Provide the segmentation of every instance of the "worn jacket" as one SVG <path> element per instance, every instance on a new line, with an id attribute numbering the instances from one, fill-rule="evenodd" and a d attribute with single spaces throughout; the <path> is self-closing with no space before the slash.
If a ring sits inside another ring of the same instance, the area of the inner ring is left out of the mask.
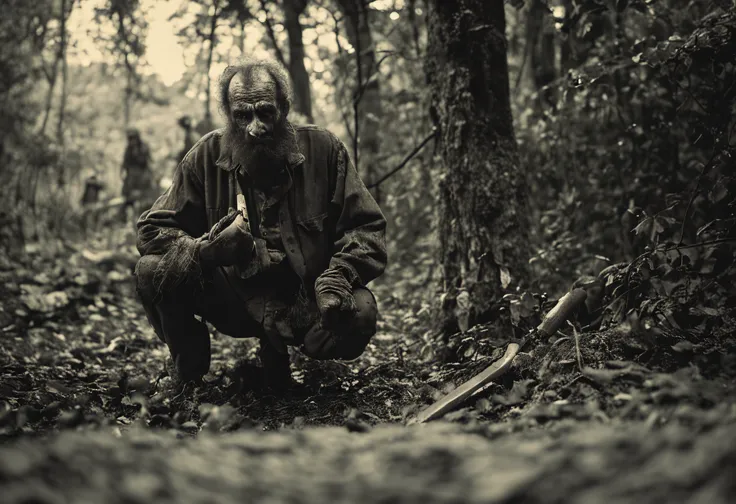
<path id="1" fill-rule="evenodd" d="M 311 287 L 318 276 L 328 268 L 340 269 L 353 286 L 366 284 L 383 273 L 387 260 L 385 237 L 386 221 L 380 209 L 360 178 L 349 157 L 346 147 L 336 136 L 324 129 L 312 125 L 296 127 L 297 145 L 288 157 L 287 168 L 291 171 L 292 184 L 279 206 L 279 224 L 285 251 L 291 266 L 305 284 Z M 224 130 L 216 130 L 202 137 L 193 147 L 177 167 L 171 186 L 139 220 L 137 246 L 141 255 L 162 255 L 173 249 L 188 253 L 196 252 L 196 241 L 202 240 L 211 227 L 228 213 L 229 208 L 236 208 L 237 183 L 235 170 L 240 166 L 232 161 L 230 152 L 223 140 Z"/>

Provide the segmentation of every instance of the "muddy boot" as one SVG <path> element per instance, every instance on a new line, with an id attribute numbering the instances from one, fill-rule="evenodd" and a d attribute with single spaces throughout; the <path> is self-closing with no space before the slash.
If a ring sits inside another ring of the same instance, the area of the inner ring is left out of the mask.
<path id="1" fill-rule="evenodd" d="M 171 341 L 169 345 L 174 366 L 172 370 L 175 374 L 178 381 L 185 383 L 190 381 L 199 383 L 204 375 L 209 371 L 211 356 L 210 338 L 208 329 L 205 323 L 196 320 L 192 323 L 186 325 L 189 327 L 181 327 L 177 335 L 167 335 L 167 340 Z"/>
<path id="2" fill-rule="evenodd" d="M 290 389 L 293 384 L 290 367 L 290 359 L 288 354 L 283 354 L 279 352 L 269 343 L 265 339 L 260 341 L 260 348 L 258 353 L 263 369 L 263 385 L 265 390 L 278 393 L 283 393 Z"/>

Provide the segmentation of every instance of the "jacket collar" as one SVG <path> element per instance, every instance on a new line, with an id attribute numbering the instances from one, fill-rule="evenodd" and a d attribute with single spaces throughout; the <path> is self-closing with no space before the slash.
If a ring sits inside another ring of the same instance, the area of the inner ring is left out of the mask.
<path id="1" fill-rule="evenodd" d="M 223 129 L 221 134 L 220 145 L 220 155 L 216 161 L 216 165 L 225 171 L 229 172 L 240 166 L 232 160 L 232 149 L 230 143 L 231 139 L 229 139 L 225 130 Z M 293 147 L 287 155 L 287 167 L 290 171 L 303 164 L 305 157 L 300 151 L 297 133 L 290 124 L 294 137 Z"/>

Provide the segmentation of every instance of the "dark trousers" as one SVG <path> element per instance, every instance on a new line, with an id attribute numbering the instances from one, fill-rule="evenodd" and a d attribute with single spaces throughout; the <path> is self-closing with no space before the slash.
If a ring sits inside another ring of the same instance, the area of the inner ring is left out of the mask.
<path id="1" fill-rule="evenodd" d="M 159 264 L 160 256 L 147 255 L 141 258 L 136 265 L 137 290 L 149 320 L 159 338 L 166 343 L 179 370 L 194 376 L 205 375 L 209 368 L 210 358 L 210 342 L 208 329 L 204 321 L 211 323 L 219 332 L 236 338 L 257 337 L 261 342 L 262 348 L 269 345 L 262 323 L 253 319 L 245 308 L 245 302 L 232 283 L 244 281 L 231 277 L 223 268 L 217 268 L 207 273 L 201 285 L 180 284 L 174 292 L 160 293 L 155 291 L 154 275 Z M 311 327 L 302 329 L 294 328 L 294 340 L 288 343 L 298 346 L 310 357 L 321 359 L 353 359 L 362 354 L 376 330 L 377 305 L 373 294 L 366 288 L 355 288 L 353 294 L 358 309 L 353 315 L 342 320 L 334 330 L 328 331 L 321 328 L 319 322 Z M 312 303 L 312 309 L 316 311 L 316 304 Z M 200 317 L 203 321 L 196 320 L 195 315 Z"/>

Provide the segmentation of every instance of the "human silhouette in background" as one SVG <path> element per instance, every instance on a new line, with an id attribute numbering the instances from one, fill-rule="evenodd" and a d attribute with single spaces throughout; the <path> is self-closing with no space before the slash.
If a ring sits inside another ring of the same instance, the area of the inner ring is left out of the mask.
<path id="1" fill-rule="evenodd" d="M 100 180 L 98 172 L 92 170 L 85 179 L 84 184 L 84 190 L 80 202 L 83 214 L 82 219 L 82 232 L 86 238 L 90 229 L 94 230 L 98 228 L 99 213 L 97 205 L 100 201 L 100 195 L 106 185 Z"/>
<path id="2" fill-rule="evenodd" d="M 142 139 L 139 131 L 134 128 L 129 128 L 126 133 L 127 143 L 121 168 L 121 175 L 123 179 L 122 195 L 124 199 L 123 212 L 127 220 L 131 208 L 134 214 L 131 219 L 136 219 L 145 207 L 151 204 L 150 200 L 154 187 L 153 174 L 151 168 L 151 156 L 149 147 Z"/>

